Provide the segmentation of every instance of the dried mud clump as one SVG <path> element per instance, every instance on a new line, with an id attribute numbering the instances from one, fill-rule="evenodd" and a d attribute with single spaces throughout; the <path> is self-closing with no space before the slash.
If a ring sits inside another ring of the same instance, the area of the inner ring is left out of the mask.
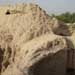
<path id="1" fill-rule="evenodd" d="M 54 33 L 54 34 L 64 36 L 71 36 L 72 34 L 72 33 L 69 26 L 65 25 L 67 24 L 63 22 L 58 20 L 59 19 L 54 18 L 52 19 L 53 23 L 53 28 L 52 29 Z"/>

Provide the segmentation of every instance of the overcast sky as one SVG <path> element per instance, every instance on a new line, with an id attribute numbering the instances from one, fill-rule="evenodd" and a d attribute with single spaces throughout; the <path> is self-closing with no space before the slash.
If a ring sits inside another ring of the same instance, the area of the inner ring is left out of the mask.
<path id="1" fill-rule="evenodd" d="M 13 4 L 17 3 L 21 3 L 26 2 L 24 3 L 33 2 L 38 4 L 49 13 L 58 13 L 56 14 L 61 13 L 68 11 L 73 12 L 75 11 L 75 0 L 0 0 L 0 4 L 2 5 L 3 4 L 11 4 L 9 3 Z"/>

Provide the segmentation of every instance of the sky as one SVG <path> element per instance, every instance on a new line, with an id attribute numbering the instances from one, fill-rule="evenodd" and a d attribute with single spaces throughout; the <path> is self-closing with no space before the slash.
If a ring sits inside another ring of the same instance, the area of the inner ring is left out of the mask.
<path id="1" fill-rule="evenodd" d="M 66 12 L 70 12 L 68 11 L 73 12 L 75 12 L 75 0 L 0 0 L 0 4 L 2 5 L 9 4 L 24 3 L 30 3 L 28 2 L 36 3 L 37 4 L 45 10 L 48 12 L 46 13 L 52 14 L 53 13 L 58 14 Z"/>

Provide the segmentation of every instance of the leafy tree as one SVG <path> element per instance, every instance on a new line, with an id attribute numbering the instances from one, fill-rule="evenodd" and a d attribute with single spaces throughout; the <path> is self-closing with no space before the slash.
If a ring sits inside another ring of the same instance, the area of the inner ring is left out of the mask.
<path id="1" fill-rule="evenodd" d="M 58 19 L 67 23 L 74 23 L 75 21 L 75 13 L 71 13 L 67 12 L 59 15 L 52 14 L 52 17 L 56 17 Z"/>

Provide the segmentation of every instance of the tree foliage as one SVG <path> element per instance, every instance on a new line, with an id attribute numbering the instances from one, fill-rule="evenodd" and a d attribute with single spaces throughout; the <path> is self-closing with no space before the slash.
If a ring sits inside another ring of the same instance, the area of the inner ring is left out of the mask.
<path id="1" fill-rule="evenodd" d="M 75 23 L 75 13 L 71 13 L 68 12 L 58 15 L 53 14 L 52 16 L 53 16 L 60 20 L 65 22 L 66 23 Z"/>

